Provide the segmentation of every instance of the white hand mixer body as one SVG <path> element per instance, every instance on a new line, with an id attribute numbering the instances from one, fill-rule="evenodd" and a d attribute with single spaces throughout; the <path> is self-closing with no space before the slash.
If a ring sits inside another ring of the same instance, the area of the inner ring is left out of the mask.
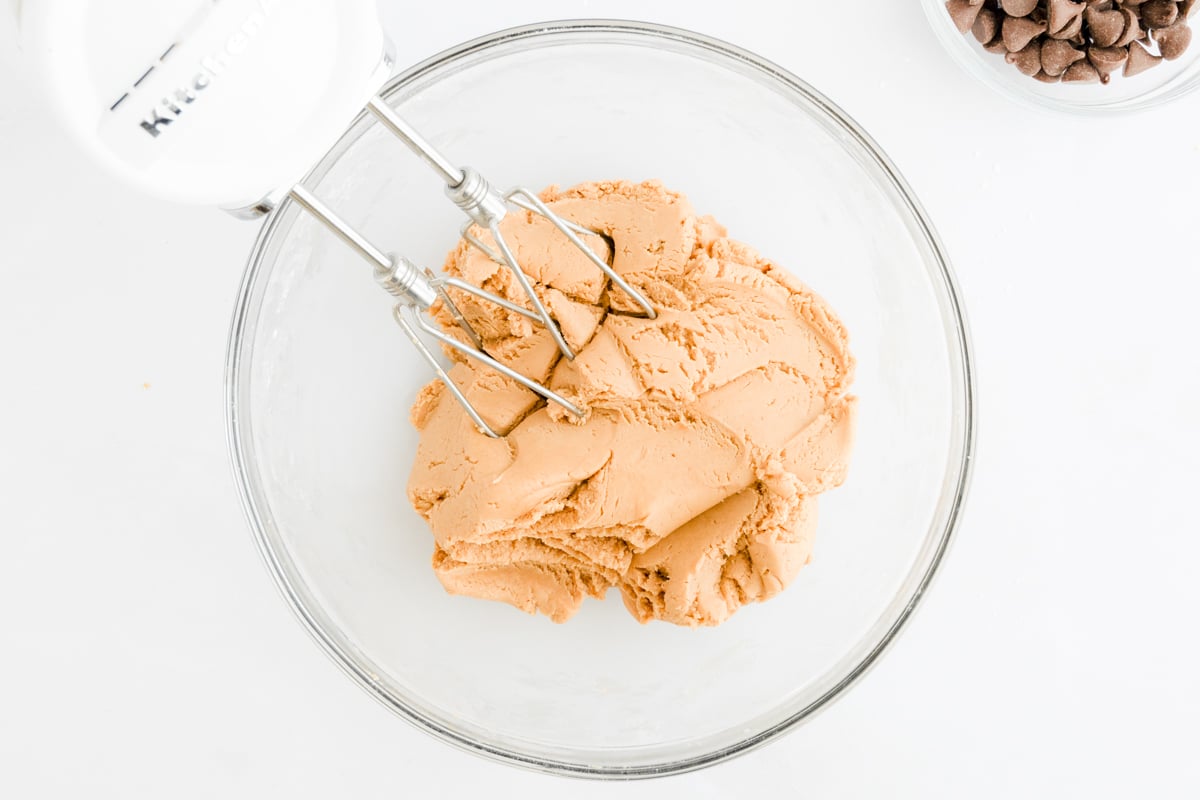
<path id="1" fill-rule="evenodd" d="M 652 319 L 656 310 L 583 241 L 596 233 L 558 216 L 531 191 L 520 188 L 501 194 L 473 169 L 454 166 L 375 93 L 390 71 L 391 60 L 374 0 L 43 0 L 20 5 L 19 36 L 25 58 L 33 58 L 61 117 L 98 162 L 147 193 L 178 201 L 224 206 L 240 216 L 256 216 L 277 208 L 285 196 L 298 203 L 373 265 L 378 283 L 397 299 L 393 317 L 482 433 L 498 437 L 445 371 L 421 334 L 501 373 L 577 415 L 583 412 L 563 397 L 494 359 L 450 298 L 447 287 L 467 292 L 546 326 L 565 358 L 575 356 L 500 232 L 499 223 L 512 208 L 543 216 Z M 298 182 L 365 108 L 443 178 L 448 196 L 467 216 L 462 237 L 513 273 L 532 307 L 527 309 L 457 278 L 440 275 L 374 246 Z M 471 344 L 444 333 L 425 313 L 439 300 L 463 330 Z M 475 233 L 488 230 L 494 248 Z"/>

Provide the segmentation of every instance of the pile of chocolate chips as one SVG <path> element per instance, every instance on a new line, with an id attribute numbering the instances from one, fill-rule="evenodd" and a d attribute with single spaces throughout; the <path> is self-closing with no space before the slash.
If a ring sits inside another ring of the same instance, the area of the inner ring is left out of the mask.
<path id="1" fill-rule="evenodd" d="M 969 30 L 987 51 L 1001 54 L 1022 73 L 1048 83 L 1060 82 L 1106 83 L 1119 68 L 1127 78 L 1169 60 L 1179 58 L 1189 46 L 1193 34 L 1187 23 L 1188 15 L 1200 6 L 1199 0 L 1001 0 L 948 0 L 946 6 L 959 31 L 966 34 Z"/>

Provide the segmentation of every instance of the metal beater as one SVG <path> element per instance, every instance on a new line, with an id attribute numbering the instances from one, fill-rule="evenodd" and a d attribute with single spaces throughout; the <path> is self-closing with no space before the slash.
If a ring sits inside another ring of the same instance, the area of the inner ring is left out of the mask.
<path id="1" fill-rule="evenodd" d="M 600 235 L 554 213 L 535 193 L 521 186 L 501 194 L 478 172 L 468 167 L 456 167 L 377 95 L 366 104 L 367 110 L 445 180 L 447 196 L 469 217 L 460 232 L 463 239 L 512 272 L 533 308 L 524 308 L 468 282 L 418 267 L 406 258 L 381 251 L 300 184 L 293 187 L 288 195 L 375 267 L 375 277 L 382 287 L 399 300 L 392 313 L 396 322 L 481 431 L 494 439 L 501 435 L 490 427 L 447 373 L 418 333 L 423 332 L 450 348 L 514 380 L 544 398 L 581 417 L 583 411 L 557 393 L 510 368 L 486 352 L 481 339 L 446 291 L 451 286 L 546 326 L 564 357 L 572 360 L 575 355 L 500 231 L 500 223 L 511 208 L 518 208 L 544 217 L 618 287 L 633 299 L 648 319 L 656 318 L 656 311 L 645 296 L 615 272 L 581 237 Z M 444 332 L 427 318 L 427 313 L 439 299 L 473 344 L 469 346 Z M 491 247 L 474 232 L 476 227 L 488 230 L 496 247 Z"/>

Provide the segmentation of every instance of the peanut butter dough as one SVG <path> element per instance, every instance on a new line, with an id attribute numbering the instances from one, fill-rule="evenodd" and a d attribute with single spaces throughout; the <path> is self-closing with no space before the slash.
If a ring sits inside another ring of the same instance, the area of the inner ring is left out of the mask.
<path id="1" fill-rule="evenodd" d="M 819 494 L 844 480 L 853 437 L 856 400 L 847 394 L 854 368 L 844 327 L 827 305 L 796 279 L 732 238 L 710 217 L 697 217 L 685 197 L 658 184 L 615 182 L 546 190 L 542 197 L 562 215 L 606 235 L 591 241 L 621 275 L 644 291 L 660 313 L 649 321 L 546 221 L 532 214 L 509 214 L 502 229 L 578 355 L 572 362 L 561 358 L 548 333 L 523 317 L 463 295 L 460 306 L 493 355 L 568 397 L 587 412 L 582 421 L 495 373 L 460 360 L 450 373 L 503 439 L 483 436 L 439 381 L 424 387 L 411 412 L 421 438 L 407 492 L 414 507 L 430 523 L 435 539 L 433 568 L 448 592 L 502 601 L 561 623 L 576 613 L 585 595 L 600 598 L 614 585 L 637 620 L 659 619 L 688 626 L 721 624 L 743 605 L 772 597 L 787 586 L 811 557 Z M 509 272 L 479 251 L 462 244 L 450 254 L 444 269 L 521 304 L 522 292 Z"/>

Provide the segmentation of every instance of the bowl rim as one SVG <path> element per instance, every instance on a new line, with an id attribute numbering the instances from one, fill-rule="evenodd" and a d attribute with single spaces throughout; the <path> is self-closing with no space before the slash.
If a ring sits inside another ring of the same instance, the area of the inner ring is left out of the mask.
<path id="1" fill-rule="evenodd" d="M 1065 113 L 1089 117 L 1114 117 L 1143 111 L 1168 104 L 1200 89 L 1200 67 L 1181 84 L 1173 86 L 1172 81 L 1183 76 L 1178 75 L 1164 83 L 1122 100 L 1097 103 L 1080 103 L 1039 94 L 1036 90 L 1038 83 L 1031 78 L 1010 83 L 994 78 L 991 66 L 985 62 L 984 56 L 991 56 L 977 47 L 971 33 L 960 33 L 946 11 L 945 0 L 920 0 L 935 36 L 956 65 L 1005 98 L 1036 111 Z M 1200 64 L 1200 54 L 1192 57 Z M 1193 70 L 1194 64 L 1189 64 L 1187 70 Z"/>
<path id="2" fill-rule="evenodd" d="M 241 404 L 243 363 L 247 362 L 255 323 L 253 298 L 266 251 L 291 203 L 286 198 L 269 214 L 253 245 L 240 286 L 229 332 L 225 373 L 226 433 L 235 483 L 255 544 L 278 590 L 319 647 L 362 689 L 409 723 L 459 749 L 498 762 L 561 776 L 604 779 L 650 778 L 683 773 L 711 766 L 761 747 L 813 717 L 863 677 L 896 639 L 929 589 L 960 524 L 974 464 L 977 427 L 977 390 L 970 335 L 960 294 L 946 251 L 929 217 L 902 176 L 880 147 L 840 108 L 795 75 L 760 56 L 716 38 L 675 27 L 627 20 L 567 19 L 508 28 L 461 43 L 406 69 L 387 82 L 380 93 L 386 100 L 432 70 L 504 44 L 547 36 L 611 34 L 667 41 L 720 57 L 724 63 L 768 78 L 817 107 L 874 162 L 909 215 L 937 264 L 929 267 L 930 279 L 942 292 L 944 328 L 955 325 L 948 342 L 952 363 L 952 379 L 959 383 L 954 414 L 960 417 L 960 441 L 952 441 L 942 494 L 923 548 L 929 552 L 925 568 L 890 626 L 850 670 L 813 701 L 775 725 L 747 736 L 734 745 L 662 763 L 610 766 L 552 758 L 476 740 L 429 717 L 422 711 L 381 690 L 378 678 L 363 668 L 347 644 L 337 641 L 315 617 L 284 562 L 270 544 L 263 501 L 257 495 L 251 475 L 256 460 L 244 429 Z M 323 174 L 330 156 L 349 138 L 361 135 L 362 114 L 304 180 Z"/>

